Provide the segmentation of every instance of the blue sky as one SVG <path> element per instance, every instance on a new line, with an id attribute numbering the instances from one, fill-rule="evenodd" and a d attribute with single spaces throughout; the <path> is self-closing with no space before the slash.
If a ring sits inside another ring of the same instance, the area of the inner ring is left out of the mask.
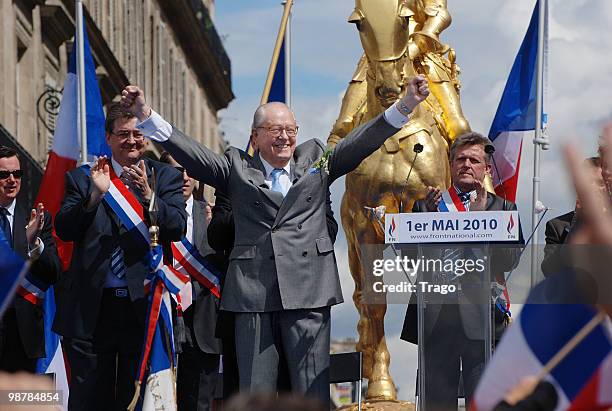
<path id="1" fill-rule="evenodd" d="M 575 141 L 587 156 L 594 155 L 598 133 L 604 121 L 611 121 L 612 60 L 609 55 L 612 45 L 609 29 L 612 25 L 612 3 L 608 0 L 550 0 L 550 42 L 548 103 L 550 150 L 542 154 L 542 201 L 553 209 L 550 216 L 561 214 L 573 207 L 574 197 L 559 154 L 562 141 Z M 295 0 L 292 30 L 292 48 L 293 108 L 300 123 L 300 140 L 317 137 L 325 141 L 339 111 L 340 101 L 362 51 L 356 29 L 346 21 L 354 6 L 352 0 Z M 458 63 L 462 70 L 462 107 L 474 130 L 487 134 L 511 65 L 527 28 L 535 0 L 448 0 L 453 23 L 442 35 L 442 39 L 456 49 Z M 215 22 L 232 62 L 233 87 L 236 98 L 227 109 L 219 113 L 221 128 L 230 142 L 240 148 L 246 145 L 252 113 L 259 103 L 282 11 L 279 0 L 216 0 Z M 391 372 L 400 388 L 399 397 L 406 399 L 413 398 L 416 360 L 414 347 L 397 339 L 406 306 L 390 305 L 385 322 L 392 359 Z M 332 337 L 356 336 L 357 315 L 351 299 L 353 287 L 347 266 L 346 242 L 341 231 L 336 248 L 345 302 L 332 310 Z M 530 137 L 524 144 L 517 205 L 521 211 L 524 232 L 530 233 L 531 178 L 533 157 Z M 332 197 L 337 218 L 344 182 L 338 180 L 332 187 Z"/>

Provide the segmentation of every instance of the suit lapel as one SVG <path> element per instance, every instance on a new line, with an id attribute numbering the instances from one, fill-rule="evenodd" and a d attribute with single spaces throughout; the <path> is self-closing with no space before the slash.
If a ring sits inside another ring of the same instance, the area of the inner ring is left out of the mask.
<path id="1" fill-rule="evenodd" d="M 283 197 L 282 194 L 271 190 L 265 182 L 265 177 L 266 173 L 265 168 L 259 156 L 259 152 L 256 152 L 250 164 L 244 169 L 250 182 L 259 188 L 263 195 L 264 195 L 278 208 L 280 208 L 283 201 Z"/>
<path id="2" fill-rule="evenodd" d="M 297 161 L 291 160 L 291 170 L 290 177 L 292 181 L 292 185 L 288 191 L 283 201 L 280 209 L 275 220 L 276 225 L 280 224 L 287 212 L 293 205 L 299 196 L 300 192 L 298 185 L 300 184 L 300 179 L 304 176 L 305 170 L 310 166 L 310 158 L 305 158 Z"/>
<path id="3" fill-rule="evenodd" d="M 192 210 L 193 234 L 193 244 L 200 250 L 204 240 L 205 236 L 205 229 L 204 225 L 205 219 L 205 213 L 203 208 L 203 204 L 196 200 L 194 200 Z"/>
<path id="4" fill-rule="evenodd" d="M 485 209 L 488 211 L 492 209 L 496 202 L 495 200 L 495 196 L 492 194 L 488 192 L 487 193 L 487 204 Z"/>
<path id="5" fill-rule="evenodd" d="M 21 205 L 21 201 L 17 201 L 15 209 L 15 214 L 13 220 L 12 234 L 13 238 L 13 249 L 20 255 L 25 258 L 27 257 L 27 253 L 28 247 L 25 229 L 24 227 L 28 224 L 28 211 L 26 207 Z"/>
<path id="6" fill-rule="evenodd" d="M 297 163 L 292 160 L 291 169 L 291 176 L 292 184 L 295 185 L 299 179 L 303 176 L 306 169 L 309 165 L 308 161 L 304 162 Z"/>

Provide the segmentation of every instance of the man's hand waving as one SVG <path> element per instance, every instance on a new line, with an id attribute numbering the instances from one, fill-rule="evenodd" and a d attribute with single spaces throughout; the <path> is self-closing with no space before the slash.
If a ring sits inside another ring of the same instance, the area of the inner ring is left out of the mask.
<path id="1" fill-rule="evenodd" d="M 39 203 L 36 208 L 31 210 L 31 214 L 30 219 L 26 228 L 26 238 L 31 249 L 39 244 L 35 244 L 38 240 L 38 235 L 42 230 L 44 226 L 44 207 L 42 203 Z"/>
<path id="2" fill-rule="evenodd" d="M 476 194 L 476 196 L 470 198 L 470 204 L 469 211 L 482 211 L 486 210 L 487 200 L 487 191 L 484 185 L 484 181 L 475 180 L 474 182 Z"/>
<path id="3" fill-rule="evenodd" d="M 110 170 L 108 160 L 104 155 L 103 157 L 98 158 L 91 168 L 90 173 L 90 178 L 92 191 L 86 206 L 89 210 L 98 205 L 110 187 Z"/>

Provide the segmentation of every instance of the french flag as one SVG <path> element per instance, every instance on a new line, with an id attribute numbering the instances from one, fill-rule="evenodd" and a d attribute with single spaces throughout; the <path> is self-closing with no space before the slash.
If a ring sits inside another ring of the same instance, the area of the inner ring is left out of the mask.
<path id="1" fill-rule="evenodd" d="M 539 7 L 537 1 L 528 29 L 514 62 L 489 133 L 489 137 L 495 147 L 494 157 L 499 170 L 499 174 L 494 169 L 493 182 L 497 194 L 514 202 L 516 198 L 517 187 L 523 137 L 528 132 L 536 129 L 536 91 L 538 40 Z M 545 28 L 544 54 L 546 57 L 547 39 L 547 28 Z"/>
<path id="2" fill-rule="evenodd" d="M 561 348 L 598 314 L 591 305 L 571 304 L 536 304 L 525 305 L 517 321 L 508 329 L 483 375 L 474 396 L 474 408 L 479 411 L 490 410 L 503 399 L 507 392 L 526 376 L 536 376 Z M 561 361 L 545 378 L 555 387 L 558 398 L 556 410 L 607 409 L 612 406 L 612 329 L 609 319 L 604 319 L 572 350 Z"/>
<path id="3" fill-rule="evenodd" d="M 59 210 L 65 189 L 65 173 L 76 167 L 80 151 L 80 145 L 78 119 L 78 84 L 76 43 L 71 53 L 68 71 L 64 84 L 63 95 L 57 120 L 51 152 L 49 153 L 46 169 L 36 202 L 42 202 L 49 213 L 54 217 Z M 86 30 L 83 30 L 82 36 L 75 32 L 75 39 L 83 38 L 84 44 L 84 56 L 85 88 L 88 155 L 110 155 L 110 151 L 105 141 L 103 106 Z M 55 301 L 53 287 L 50 287 L 46 293 L 44 304 L 44 313 L 46 358 L 38 359 L 37 372 L 41 374 L 51 374 L 55 376 L 56 388 L 64 391 L 63 400 L 66 408 L 68 397 L 68 375 L 59 336 L 53 332 L 51 328 L 55 312 Z M 54 233 L 60 259 L 65 270 L 69 265 L 72 253 L 72 244 L 61 241 Z"/>
<path id="4" fill-rule="evenodd" d="M 15 253 L 5 237 L 3 230 L 0 229 L 0 319 L 11 301 L 12 301 L 19 286 L 25 277 L 29 267 L 20 256 Z"/>
<path id="5" fill-rule="evenodd" d="M 150 273 L 145 282 L 145 287 L 150 289 L 146 323 L 145 328 L 146 332 L 140 361 L 137 372 L 136 390 L 132 401 L 128 407 L 128 411 L 153 411 L 157 410 L 176 411 L 177 407 L 176 390 L 176 378 L 177 354 L 175 348 L 172 317 L 171 298 L 177 296 L 179 292 L 189 280 L 189 276 L 184 276 L 170 267 L 164 265 L 162 248 L 158 245 L 151 250 L 149 258 Z"/>

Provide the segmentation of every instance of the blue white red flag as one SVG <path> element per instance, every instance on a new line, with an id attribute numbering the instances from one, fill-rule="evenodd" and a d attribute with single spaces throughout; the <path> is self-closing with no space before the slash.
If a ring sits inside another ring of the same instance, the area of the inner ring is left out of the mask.
<path id="1" fill-rule="evenodd" d="M 556 353 L 590 321 L 594 318 L 597 312 L 592 306 L 575 304 L 526 304 L 518 318 L 507 331 L 483 375 L 474 396 L 475 409 L 480 411 L 493 409 L 504 397 L 509 390 L 520 382 L 525 376 L 536 376 Z M 609 320 L 605 320 L 594 328 L 545 378 L 555 386 L 558 397 L 557 410 L 608 409 L 612 404 L 612 331 Z"/>
<path id="2" fill-rule="evenodd" d="M 29 265 L 25 263 L 23 259 L 14 252 L 7 240 L 2 230 L 0 230 L 0 318 L 9 304 L 13 299 L 16 292 L 22 282 L 25 278 Z"/>
<path id="3" fill-rule="evenodd" d="M 145 282 L 150 289 L 149 298 L 149 305 L 145 327 L 145 336 L 141 358 L 137 372 L 137 389 L 133 400 L 128 409 L 132 410 L 136 409 L 148 411 L 159 410 L 176 410 L 176 370 L 177 358 L 173 331 L 171 297 L 176 297 L 184 283 L 189 281 L 188 277 L 184 277 L 174 269 L 164 265 L 161 245 L 152 249 L 149 257 L 150 273 Z M 140 391 L 144 384 L 144 390 L 141 398 Z"/>
<path id="4" fill-rule="evenodd" d="M 517 188 L 523 137 L 527 132 L 535 130 L 536 126 L 536 91 L 538 40 L 539 6 L 537 2 L 527 31 L 516 57 L 510 73 L 488 136 L 496 148 L 494 155 L 499 171 L 493 170 L 493 184 L 498 195 L 503 196 L 511 201 L 515 201 Z M 545 29 L 544 47 L 547 48 L 547 27 Z M 547 15 L 544 23 L 547 24 Z"/>
<path id="5" fill-rule="evenodd" d="M 78 84 L 76 43 L 70 55 L 68 71 L 65 79 L 62 98 L 51 150 L 49 154 L 44 176 L 36 201 L 44 204 L 46 210 L 54 217 L 59 210 L 65 189 L 65 173 L 76 167 L 81 148 L 78 133 Z M 110 155 L 110 150 L 105 141 L 104 122 L 104 115 L 101 96 L 86 30 L 85 29 L 80 37 L 78 31 L 74 37 L 84 39 L 84 59 L 87 136 L 88 156 Z M 53 286 L 47 290 L 44 304 L 45 342 L 47 358 L 39 359 L 36 372 L 55 375 L 56 388 L 63 391 L 64 408 L 67 406 L 68 394 L 68 385 L 67 366 L 64 362 L 59 336 L 52 331 L 51 327 L 55 312 L 55 303 Z M 61 241 L 54 233 L 58 251 L 64 269 L 68 268 L 72 253 L 72 244 Z"/>

